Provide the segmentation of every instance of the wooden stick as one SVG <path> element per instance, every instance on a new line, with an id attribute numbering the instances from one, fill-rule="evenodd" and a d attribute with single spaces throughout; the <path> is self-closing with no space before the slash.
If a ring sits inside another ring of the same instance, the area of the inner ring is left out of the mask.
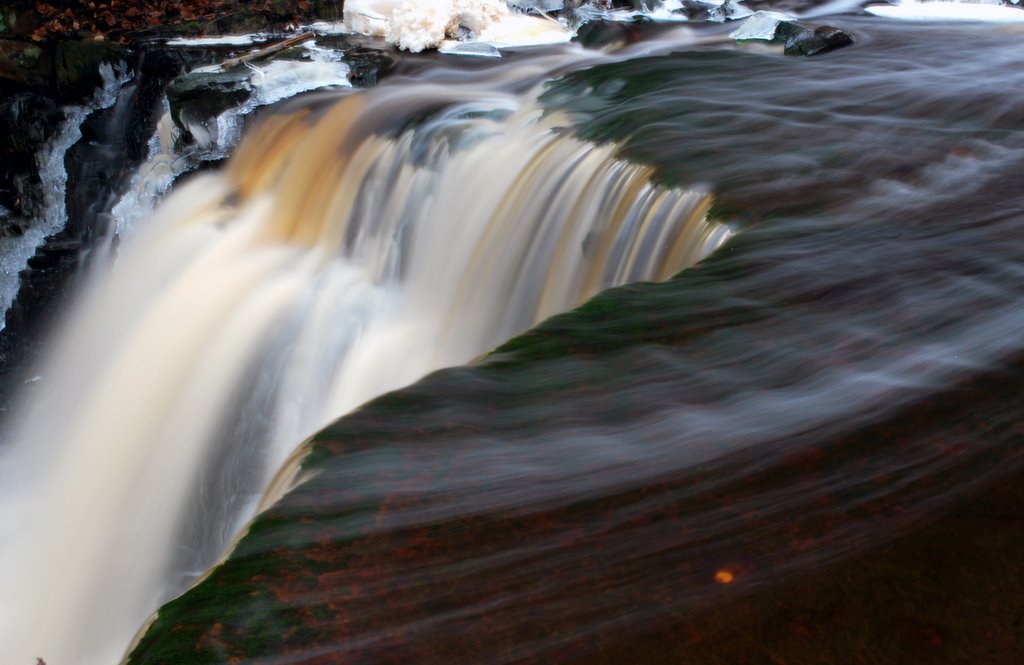
<path id="1" fill-rule="evenodd" d="M 314 38 L 316 34 L 310 31 L 301 33 L 270 45 L 251 51 L 240 56 L 223 61 L 222 67 L 227 68 L 264 58 L 286 49 Z"/>

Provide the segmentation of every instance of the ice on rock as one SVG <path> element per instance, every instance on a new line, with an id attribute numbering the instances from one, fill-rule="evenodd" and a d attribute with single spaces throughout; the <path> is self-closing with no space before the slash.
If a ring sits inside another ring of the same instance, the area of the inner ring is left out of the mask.
<path id="1" fill-rule="evenodd" d="M 776 38 L 779 26 L 784 22 L 792 21 L 791 17 L 777 12 L 769 11 L 758 11 L 751 16 L 737 29 L 730 33 L 730 37 L 739 40 L 766 40 L 770 41 Z"/>

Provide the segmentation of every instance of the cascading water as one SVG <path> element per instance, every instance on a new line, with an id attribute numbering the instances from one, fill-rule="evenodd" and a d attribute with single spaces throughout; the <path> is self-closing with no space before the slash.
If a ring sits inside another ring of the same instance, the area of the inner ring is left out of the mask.
<path id="1" fill-rule="evenodd" d="M 726 227 L 707 221 L 708 194 L 652 185 L 650 169 L 616 159 L 613 147 L 582 143 L 560 129 L 565 119 L 542 113 L 521 72 L 487 84 L 428 83 L 387 86 L 365 94 L 320 94 L 269 112 L 223 173 L 200 175 L 173 193 L 145 228 L 127 242 L 117 264 L 88 288 L 63 328 L 42 374 L 46 386 L 13 432 L 6 456 L 0 558 L 3 662 L 108 663 L 117 658 L 144 617 L 211 563 L 252 511 L 269 478 L 302 438 L 368 399 L 446 365 L 466 362 L 517 332 L 614 284 L 668 277 L 705 256 L 730 235 Z"/>

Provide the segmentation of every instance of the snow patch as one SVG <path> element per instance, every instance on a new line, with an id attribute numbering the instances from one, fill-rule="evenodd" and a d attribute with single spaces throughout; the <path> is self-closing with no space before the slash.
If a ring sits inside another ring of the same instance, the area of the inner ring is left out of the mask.
<path id="1" fill-rule="evenodd" d="M 900 20 L 923 21 L 962 21 L 1004 23 L 1024 22 L 1024 9 L 988 3 L 966 2 L 928 1 L 929 2 L 905 1 L 897 4 L 867 6 L 864 11 L 875 16 Z"/>

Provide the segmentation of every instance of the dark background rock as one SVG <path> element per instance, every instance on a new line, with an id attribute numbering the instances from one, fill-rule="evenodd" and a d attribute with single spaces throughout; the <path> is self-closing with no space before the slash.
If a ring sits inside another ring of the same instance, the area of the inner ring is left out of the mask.
<path id="1" fill-rule="evenodd" d="M 228 71 L 210 72 L 194 72 L 183 75 L 171 82 L 167 89 L 167 95 L 172 121 L 182 131 L 178 146 L 194 145 L 203 150 L 213 148 L 209 143 L 215 140 L 217 129 L 216 120 L 219 115 L 246 102 L 252 96 L 252 88 L 249 81 L 251 72 L 243 66 Z"/>
<path id="2" fill-rule="evenodd" d="M 0 84 L 0 205 L 11 212 L 0 228 L 0 236 L 20 235 L 29 221 L 41 211 L 42 201 L 36 156 L 47 139 L 55 132 L 64 116 L 51 98 L 32 92 L 18 92 Z"/>
<path id="3" fill-rule="evenodd" d="M 341 21 L 343 18 L 343 0 L 316 0 L 314 7 L 315 14 L 320 18 L 327 21 Z"/>
<path id="4" fill-rule="evenodd" d="M 5 80 L 23 86 L 29 87 L 50 85 L 53 79 L 53 56 L 52 49 L 46 46 L 22 40 L 0 39 L 0 80 Z"/>
<path id="5" fill-rule="evenodd" d="M 59 96 L 69 101 L 80 99 L 89 95 L 104 84 L 99 70 L 103 64 L 111 65 L 123 63 L 127 54 L 125 48 L 105 40 L 90 40 L 88 41 L 69 41 L 58 44 L 55 54 L 55 81 Z"/>

